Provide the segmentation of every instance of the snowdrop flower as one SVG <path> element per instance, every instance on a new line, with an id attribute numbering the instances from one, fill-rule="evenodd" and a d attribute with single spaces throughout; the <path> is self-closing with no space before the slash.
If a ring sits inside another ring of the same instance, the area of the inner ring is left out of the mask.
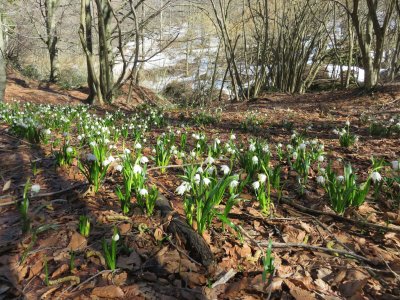
<path id="1" fill-rule="evenodd" d="M 190 154 L 190 156 L 194 158 L 195 156 L 196 158 L 196 152 L 195 151 L 191 151 Z"/>
<path id="2" fill-rule="evenodd" d="M 325 182 L 325 178 L 324 177 L 320 175 L 320 176 L 317 177 L 316 180 L 318 184 L 323 185 Z"/>
<path id="3" fill-rule="evenodd" d="M 260 182 L 258 181 L 256 181 L 252 183 L 252 188 L 253 186 L 254 190 L 258 190 L 260 187 Z"/>
<path id="4" fill-rule="evenodd" d="M 296 134 L 294 132 L 291 136 L 291 139 L 295 139 L 296 138 Z"/>
<path id="5" fill-rule="evenodd" d="M 215 141 L 215 143 L 219 145 L 221 142 L 219 138 L 216 138 Z"/>
<path id="6" fill-rule="evenodd" d="M 111 162 L 107 159 L 103 161 L 102 164 L 104 167 L 107 167 L 110 163 Z"/>
<path id="7" fill-rule="evenodd" d="M 135 145 L 135 149 L 139 150 L 142 149 L 142 145 L 140 143 L 136 143 Z"/>
<path id="8" fill-rule="evenodd" d="M 149 162 L 149 160 L 146 156 L 142 156 L 140 159 L 140 163 L 145 164 Z"/>
<path id="9" fill-rule="evenodd" d="M 205 161 L 206 164 L 213 164 L 215 160 L 213 160 L 215 159 L 210 156 L 208 156 Z"/>
<path id="10" fill-rule="evenodd" d="M 197 168 L 197 173 L 202 174 L 204 171 L 202 167 L 201 166 Z"/>
<path id="11" fill-rule="evenodd" d="M 123 166 L 119 164 L 120 165 L 116 165 L 114 168 L 116 171 L 121 172 L 123 168 Z"/>
<path id="12" fill-rule="evenodd" d="M 392 168 L 393 170 L 397 170 L 397 172 L 400 168 L 399 165 L 399 161 L 392 161 L 391 164 L 392 164 Z"/>
<path id="13" fill-rule="evenodd" d="M 262 149 L 262 151 L 266 153 L 269 152 L 269 145 L 264 145 Z"/>
<path id="14" fill-rule="evenodd" d="M 297 152 L 294 152 L 292 153 L 292 157 L 295 161 L 298 157 L 298 153 Z"/>
<path id="15" fill-rule="evenodd" d="M 350 121 L 348 119 L 345 124 L 347 125 L 345 126 L 349 126 L 350 125 Z"/>
<path id="16" fill-rule="evenodd" d="M 199 184 L 201 179 L 200 174 L 196 173 L 198 174 L 195 174 L 194 178 L 194 182 L 197 184 Z"/>
<path id="17" fill-rule="evenodd" d="M 249 151 L 253 151 L 253 153 L 256 149 L 256 146 L 254 144 L 250 144 L 249 149 Z"/>
<path id="18" fill-rule="evenodd" d="M 236 135 L 235 134 L 231 134 L 230 138 L 231 140 L 235 140 L 236 139 Z"/>
<path id="19" fill-rule="evenodd" d="M 343 182 L 344 180 L 344 176 L 340 175 L 338 176 L 337 177 L 337 181 L 339 182 Z"/>
<path id="20" fill-rule="evenodd" d="M 325 174 L 326 171 L 325 168 L 320 168 L 319 170 L 321 174 Z"/>
<path id="21" fill-rule="evenodd" d="M 118 241 L 120 237 L 118 233 L 117 233 L 113 236 L 112 240 L 113 238 L 113 241 L 117 242 Z"/>
<path id="22" fill-rule="evenodd" d="M 35 194 L 40 193 L 38 192 L 42 189 L 41 188 L 39 184 L 35 184 L 31 186 L 31 192 Z"/>
<path id="23" fill-rule="evenodd" d="M 252 159 L 252 163 L 254 164 L 258 164 L 258 157 L 257 156 L 253 156 Z"/>
<path id="24" fill-rule="evenodd" d="M 240 183 L 236 180 L 232 180 L 234 181 L 231 181 L 230 185 L 230 189 L 231 187 L 232 189 L 237 187 L 239 184 Z"/>
<path id="25" fill-rule="evenodd" d="M 139 193 L 141 196 L 145 196 L 148 195 L 148 190 L 144 188 L 140 189 Z"/>
<path id="26" fill-rule="evenodd" d="M 265 174 L 261 173 L 262 174 L 258 174 L 258 180 L 260 183 L 264 183 L 266 181 L 267 177 Z"/>
<path id="27" fill-rule="evenodd" d="M 94 141 L 92 141 L 88 144 L 93 147 L 97 145 L 98 144 Z"/>
<path id="28" fill-rule="evenodd" d="M 371 178 L 374 183 L 379 182 L 382 180 L 382 177 L 380 173 L 375 171 L 376 172 L 372 172 L 371 177 Z"/>
<path id="29" fill-rule="evenodd" d="M 184 182 L 179 186 L 177 187 L 176 192 L 179 195 L 183 195 L 185 192 L 190 190 L 190 185 L 188 184 L 190 183 Z"/>
<path id="30" fill-rule="evenodd" d="M 215 166 L 211 166 L 207 169 L 207 173 L 210 175 L 213 174 L 216 169 L 216 167 Z"/>
<path id="31" fill-rule="evenodd" d="M 320 155 L 319 157 L 318 155 L 318 160 L 319 162 L 323 162 L 324 160 L 324 156 Z"/>
<path id="32" fill-rule="evenodd" d="M 72 153 L 73 152 L 73 148 L 71 147 L 67 147 L 66 149 L 66 153 Z"/>
<path id="33" fill-rule="evenodd" d="M 282 143 L 278 143 L 277 146 L 279 148 L 281 148 L 283 146 Z"/>
<path id="34" fill-rule="evenodd" d="M 133 168 L 133 173 L 136 174 L 141 173 L 142 171 L 142 167 L 139 165 L 135 164 Z"/>
<path id="35" fill-rule="evenodd" d="M 223 175 L 228 175 L 230 171 L 230 170 L 229 166 L 225 165 L 222 165 L 221 167 L 221 171 L 225 174 Z"/>
<path id="36" fill-rule="evenodd" d="M 50 135 L 51 134 L 51 130 L 49 129 L 45 129 L 44 132 L 46 135 Z"/>
<path id="37" fill-rule="evenodd" d="M 86 155 L 88 156 L 86 157 L 88 161 L 96 161 L 97 159 L 95 155 L 90 153 Z"/>
<path id="38" fill-rule="evenodd" d="M 203 184 L 206 186 L 210 186 L 209 185 L 211 182 L 212 181 L 208 178 L 204 178 L 203 180 Z"/>
<path id="39" fill-rule="evenodd" d="M 111 154 L 107 159 L 110 163 L 114 162 L 115 160 L 115 159 Z"/>
<path id="40" fill-rule="evenodd" d="M 337 135 L 339 134 L 339 131 L 336 129 L 335 130 L 334 128 L 333 133 Z"/>
<path id="41" fill-rule="evenodd" d="M 305 143 L 301 143 L 299 146 L 300 150 L 305 150 L 306 146 L 306 144 Z"/>
<path id="42" fill-rule="evenodd" d="M 289 144 L 285 147 L 287 147 L 287 151 L 288 149 L 289 151 L 293 149 L 293 146 Z"/>
<path id="43" fill-rule="evenodd" d="M 131 152 L 131 150 L 127 148 L 124 148 L 123 152 L 124 150 L 124 154 L 125 154 L 129 155 Z"/>

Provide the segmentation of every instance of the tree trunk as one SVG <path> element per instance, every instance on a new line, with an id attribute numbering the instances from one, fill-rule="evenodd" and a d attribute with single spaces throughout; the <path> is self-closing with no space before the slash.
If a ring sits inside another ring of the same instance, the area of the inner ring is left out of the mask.
<path id="1" fill-rule="evenodd" d="M 93 48 L 92 27 L 92 14 L 90 1 L 85 1 L 85 9 L 86 13 L 85 17 L 86 29 L 86 40 L 88 52 L 92 55 L 93 55 Z M 93 104 L 95 100 L 96 92 L 95 86 L 92 73 L 92 72 L 87 71 L 87 80 L 89 91 L 87 101 L 89 104 Z M 87 60 L 87 68 L 89 71 L 90 67 L 89 62 Z"/>
<path id="2" fill-rule="evenodd" d="M 102 90 L 102 93 L 106 101 L 110 103 L 113 99 L 113 72 L 112 70 L 113 66 L 112 51 L 110 27 L 111 25 L 111 17 L 112 13 L 107 0 L 96 0 L 97 9 L 98 15 L 98 24 L 99 46 L 100 79 L 100 86 Z"/>
<path id="3" fill-rule="evenodd" d="M 57 44 L 58 40 L 56 29 L 55 11 L 59 4 L 59 0 L 45 0 L 45 20 L 46 24 L 47 40 L 46 42 L 49 54 L 50 62 L 50 79 L 49 77 L 50 82 L 57 82 L 59 79 L 60 73 L 59 73 L 58 52 Z"/>
<path id="4" fill-rule="evenodd" d="M 6 86 L 6 65 L 5 46 L 5 42 L 3 28 L 3 17 L 1 9 L 0 10 L 0 102 L 4 101 L 4 94 Z"/>

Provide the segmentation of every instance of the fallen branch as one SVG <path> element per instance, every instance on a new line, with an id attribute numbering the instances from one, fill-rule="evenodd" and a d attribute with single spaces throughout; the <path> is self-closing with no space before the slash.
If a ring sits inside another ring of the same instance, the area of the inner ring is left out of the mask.
<path id="1" fill-rule="evenodd" d="M 49 197 L 62 194 L 78 188 L 87 185 L 85 184 L 79 183 L 81 184 L 78 184 L 62 190 L 54 192 L 44 193 L 36 195 L 29 197 L 29 200 L 42 198 Z M 10 205 L 15 204 L 23 200 L 23 198 L 18 198 L 20 199 L 16 199 L 16 200 L 3 203 L 0 204 L 0 207 L 6 206 Z"/>
<path id="2" fill-rule="evenodd" d="M 296 203 L 292 200 L 287 198 L 282 198 L 279 200 L 283 203 L 293 207 L 299 210 L 299 211 L 307 213 L 313 215 L 323 215 L 331 217 L 336 220 L 343 222 L 349 223 L 355 225 L 359 227 L 366 227 L 371 228 L 376 230 L 389 231 L 393 232 L 400 233 L 400 227 L 386 226 L 384 226 L 367 222 L 356 220 L 355 220 L 340 216 L 336 214 L 328 212 L 325 212 L 308 208 Z"/>

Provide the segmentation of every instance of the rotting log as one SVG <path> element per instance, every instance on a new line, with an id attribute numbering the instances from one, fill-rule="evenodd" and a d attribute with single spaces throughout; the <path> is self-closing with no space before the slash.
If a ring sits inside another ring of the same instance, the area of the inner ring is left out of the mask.
<path id="1" fill-rule="evenodd" d="M 166 225 L 166 232 L 170 234 L 177 235 L 183 243 L 191 258 L 192 258 L 207 267 L 211 265 L 214 260 L 213 255 L 209 246 L 205 240 L 187 223 L 185 219 L 181 216 L 174 210 L 172 208 L 165 196 L 160 194 L 155 204 L 155 208 L 160 211 L 163 221 Z"/>

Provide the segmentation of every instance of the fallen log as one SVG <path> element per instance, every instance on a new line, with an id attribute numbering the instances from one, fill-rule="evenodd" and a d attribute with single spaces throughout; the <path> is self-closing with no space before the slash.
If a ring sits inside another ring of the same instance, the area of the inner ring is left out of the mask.
<path id="1" fill-rule="evenodd" d="M 190 256 L 195 260 L 207 267 L 213 263 L 213 254 L 209 246 L 202 236 L 199 235 L 186 221 L 186 220 L 175 211 L 172 208 L 165 196 L 159 194 L 158 198 L 155 205 L 156 210 L 159 210 L 163 219 L 163 221 L 166 225 L 166 232 L 170 234 L 177 235 L 184 245 Z"/>

